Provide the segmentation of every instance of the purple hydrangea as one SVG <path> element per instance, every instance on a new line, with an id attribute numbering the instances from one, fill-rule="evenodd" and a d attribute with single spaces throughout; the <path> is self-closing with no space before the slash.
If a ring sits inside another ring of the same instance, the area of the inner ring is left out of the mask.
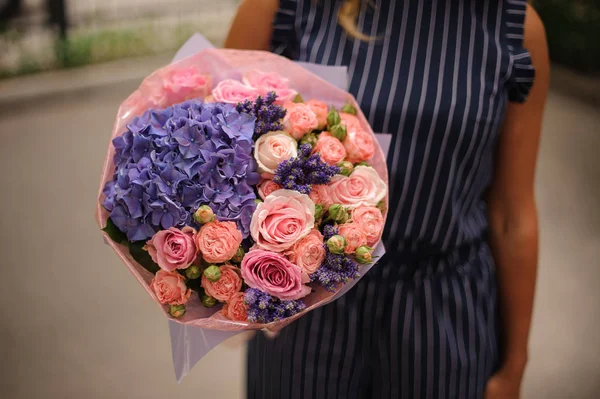
<path id="1" fill-rule="evenodd" d="M 305 144 L 299 147 L 297 157 L 281 162 L 277 167 L 273 181 L 286 189 L 294 190 L 305 194 L 309 194 L 313 185 L 328 184 L 333 176 L 340 173 L 340 168 L 336 166 L 331 166 L 321 160 L 320 156 L 316 154 L 311 155 L 312 148 L 310 144 Z"/>
<path id="2" fill-rule="evenodd" d="M 255 207 L 256 195 L 250 185 L 258 183 L 260 176 L 256 171 L 256 163 L 252 155 L 255 117 L 239 111 L 232 104 L 206 103 L 193 99 L 162 110 L 150 110 L 132 120 L 123 134 L 113 140 L 115 173 L 104 189 L 105 198 L 104 204 L 116 226 L 125 233 L 130 241 L 147 240 L 158 230 L 195 224 L 190 215 L 202 204 L 207 204 L 212 208 L 219 220 L 235 221 L 245 237 L 249 234 L 250 219 Z"/>
<path id="3" fill-rule="evenodd" d="M 306 309 L 304 302 L 300 300 L 280 300 L 265 293 L 257 289 L 252 288 L 248 288 L 245 293 L 244 297 L 244 301 L 248 307 L 248 322 L 269 323 L 290 317 Z"/>
<path id="4" fill-rule="evenodd" d="M 286 111 L 283 107 L 275 104 L 277 96 L 275 92 L 269 92 L 264 100 L 260 95 L 254 102 L 247 100 L 237 105 L 236 108 L 238 112 L 247 114 L 256 117 L 256 122 L 254 128 L 254 137 L 257 138 L 261 135 L 273 131 L 282 130 L 281 120 L 285 117 Z"/>

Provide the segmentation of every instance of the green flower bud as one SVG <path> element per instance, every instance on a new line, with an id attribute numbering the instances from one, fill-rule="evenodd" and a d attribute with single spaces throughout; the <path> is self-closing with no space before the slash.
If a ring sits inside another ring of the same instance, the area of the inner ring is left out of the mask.
<path id="1" fill-rule="evenodd" d="M 211 222 L 215 220 L 215 216 L 213 210 L 207 205 L 201 205 L 195 212 L 193 216 L 195 221 L 200 224 L 205 224 Z"/>
<path id="2" fill-rule="evenodd" d="M 329 127 L 334 126 L 340 124 L 341 120 L 340 116 L 338 112 L 335 108 L 332 108 L 329 112 L 327 116 L 327 123 Z"/>
<path id="3" fill-rule="evenodd" d="M 356 115 L 357 111 L 355 107 L 350 104 L 346 104 L 341 108 L 341 112 L 347 113 L 349 114 Z"/>
<path id="4" fill-rule="evenodd" d="M 236 263 L 240 263 L 242 261 L 245 254 L 245 253 L 244 249 L 240 246 L 232 259 L 232 261 Z"/>
<path id="5" fill-rule="evenodd" d="M 365 161 L 362 161 L 357 163 L 356 162 L 355 167 L 362 166 L 370 167 L 371 165 Z"/>
<path id="6" fill-rule="evenodd" d="M 381 212 L 383 214 L 387 211 L 387 207 L 386 202 L 387 201 L 383 200 L 379 202 L 378 202 L 376 206 Z"/>
<path id="7" fill-rule="evenodd" d="M 302 96 L 299 93 L 294 97 L 293 102 L 296 103 L 303 103 L 304 101 Z"/>
<path id="8" fill-rule="evenodd" d="M 340 174 L 345 176 L 349 176 L 352 172 L 354 167 L 352 163 L 347 161 L 340 161 L 337 166 L 340 168 Z"/>
<path id="9" fill-rule="evenodd" d="M 327 245 L 330 252 L 336 254 L 343 254 L 345 248 L 347 244 L 345 238 L 339 235 L 335 235 L 333 236 L 327 240 Z"/>
<path id="10" fill-rule="evenodd" d="M 356 249 L 355 255 L 355 259 L 358 263 L 362 264 L 366 264 L 374 262 L 373 261 L 372 254 L 373 248 L 366 246 L 361 246 Z"/>
<path id="11" fill-rule="evenodd" d="M 309 133 L 309 134 L 304 135 L 300 141 L 300 145 L 303 145 L 308 144 L 314 147 L 316 144 L 318 140 L 318 139 L 317 135 L 313 133 Z"/>
<path id="12" fill-rule="evenodd" d="M 195 265 L 190 265 L 185 271 L 186 277 L 191 280 L 197 279 L 202 275 L 202 271 L 199 267 Z"/>
<path id="13" fill-rule="evenodd" d="M 183 316 L 186 312 L 186 310 L 185 305 L 171 305 L 169 311 L 170 315 L 175 318 L 178 318 Z"/>
<path id="14" fill-rule="evenodd" d="M 214 298 L 208 295 L 204 294 L 203 293 L 200 297 L 202 305 L 208 308 L 210 308 L 216 305 L 217 304 L 217 300 Z"/>
<path id="15" fill-rule="evenodd" d="M 315 207 L 315 220 L 319 220 L 322 218 L 324 209 L 322 205 L 320 204 L 316 204 Z"/>
<path id="16" fill-rule="evenodd" d="M 258 198 L 254 200 L 255 204 L 258 205 L 263 202 L 262 201 L 262 200 Z"/>
<path id="17" fill-rule="evenodd" d="M 329 218 L 333 221 L 339 224 L 342 224 L 347 222 L 349 218 L 348 212 L 346 208 L 339 204 L 334 204 L 330 206 L 328 210 Z"/>
<path id="18" fill-rule="evenodd" d="M 329 130 L 332 135 L 340 141 L 344 140 L 347 134 L 347 132 L 346 127 L 340 124 L 330 126 Z"/>
<path id="19" fill-rule="evenodd" d="M 210 265 L 204 270 L 203 274 L 209 281 L 214 282 L 218 281 L 220 279 L 221 275 L 220 269 L 218 266 L 214 265 Z"/>

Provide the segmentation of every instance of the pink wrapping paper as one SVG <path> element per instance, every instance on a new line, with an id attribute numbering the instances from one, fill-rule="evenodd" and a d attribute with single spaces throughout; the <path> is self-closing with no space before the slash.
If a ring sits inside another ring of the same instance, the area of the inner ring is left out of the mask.
<path id="1" fill-rule="evenodd" d="M 246 71 L 256 69 L 266 72 L 276 72 L 290 80 L 290 86 L 297 91 L 306 99 L 317 99 L 338 107 L 350 102 L 358 111 L 357 115 L 365 131 L 373 134 L 354 97 L 287 59 L 267 52 L 214 49 L 206 49 L 196 54 L 158 70 L 146 78 L 137 90 L 120 105 L 110 140 L 124 132 L 126 124 L 134 117 L 141 114 L 149 108 L 157 108 L 155 101 L 160 98 L 160 105 L 165 106 L 181 102 L 192 97 L 203 97 L 209 93 L 201 88 L 191 93 L 187 92 L 172 94 L 166 98 L 160 93 L 164 81 L 175 71 L 192 67 L 198 71 L 210 76 L 212 88 L 223 79 L 240 80 Z M 307 309 L 294 316 L 274 323 L 264 324 L 231 321 L 223 316 L 219 311 L 221 307 L 206 308 L 196 299 L 190 300 L 186 305 L 187 312 L 183 317 L 176 319 L 171 318 L 166 307 L 160 304 L 149 285 L 153 275 L 132 259 L 127 248 L 114 242 L 103 232 L 106 241 L 115 251 L 131 272 L 170 319 L 182 324 L 223 331 L 237 331 L 266 328 L 272 331 L 278 331 L 306 313 L 332 300 L 345 288 L 341 285 L 335 293 L 329 292 L 319 286 L 313 286 L 314 292 L 304 299 Z M 108 212 L 102 207 L 103 195 L 102 190 L 107 181 L 111 179 L 114 169 L 113 163 L 114 149 L 111 143 L 107 151 L 103 166 L 96 211 L 96 221 L 101 228 L 105 228 Z M 385 157 L 379 145 L 371 162 L 384 181 L 388 181 Z"/>

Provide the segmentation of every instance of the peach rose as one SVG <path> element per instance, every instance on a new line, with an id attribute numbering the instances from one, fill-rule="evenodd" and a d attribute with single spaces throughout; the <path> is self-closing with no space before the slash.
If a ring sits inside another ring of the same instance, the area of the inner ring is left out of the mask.
<path id="1" fill-rule="evenodd" d="M 259 249 L 248 252 L 241 263 L 241 271 L 242 277 L 249 287 L 258 289 L 282 300 L 295 300 L 304 297 L 310 293 L 311 289 L 304 284 L 310 281 L 308 275 L 299 267 L 291 262 L 280 254 Z"/>
<path id="2" fill-rule="evenodd" d="M 247 306 L 244 301 L 244 292 L 238 292 L 231 296 L 228 302 L 223 306 L 222 311 L 225 316 L 234 321 L 239 321 L 243 322 L 247 321 Z"/>
<path id="3" fill-rule="evenodd" d="M 331 181 L 329 187 L 332 202 L 340 204 L 352 209 L 362 206 L 375 206 L 380 201 L 386 197 L 388 189 L 387 185 L 379 176 L 376 170 L 371 167 L 365 166 L 357 166 L 349 177 L 338 175 L 334 176 Z"/>
<path id="4" fill-rule="evenodd" d="M 315 114 L 308 105 L 301 103 L 296 103 L 288 102 L 283 105 L 286 110 L 286 114 L 283 121 L 284 130 L 297 140 L 301 139 L 306 134 L 318 128 L 319 123 Z"/>
<path id="5" fill-rule="evenodd" d="M 314 273 L 321 265 L 325 259 L 326 255 L 324 244 L 324 236 L 318 231 L 320 230 L 313 229 L 309 234 L 294 244 L 294 245 L 286 254 L 292 263 L 296 264 L 298 266 L 308 274 Z"/>
<path id="6" fill-rule="evenodd" d="M 255 141 L 254 156 L 257 162 L 259 171 L 261 172 L 274 174 L 278 166 L 281 162 L 297 156 L 297 141 L 287 133 L 282 131 L 274 131 L 263 135 Z"/>
<path id="7" fill-rule="evenodd" d="M 346 150 L 344 145 L 338 139 L 334 137 L 328 132 L 324 132 L 320 134 L 316 145 L 314 146 L 313 153 L 319 153 L 322 161 L 330 165 L 336 165 L 343 160 L 346 156 Z"/>
<path id="8" fill-rule="evenodd" d="M 368 160 L 373 157 L 375 150 L 375 145 L 373 137 L 371 134 L 363 130 L 354 130 L 348 131 L 343 143 L 343 145 L 348 155 L 348 161 L 355 163 Z"/>
<path id="9" fill-rule="evenodd" d="M 346 223 L 339 226 L 339 235 L 345 238 L 347 244 L 344 250 L 345 253 L 350 254 L 354 253 L 359 246 L 367 245 L 367 237 L 361 226 L 355 223 Z"/>
<path id="10" fill-rule="evenodd" d="M 276 252 L 283 252 L 310 232 L 315 222 L 314 216 L 315 206 L 308 196 L 295 191 L 282 189 L 274 192 L 265 198 L 264 202 L 259 203 L 252 217 L 250 228 L 251 234 L 258 248 Z"/>
<path id="11" fill-rule="evenodd" d="M 289 80 L 274 72 L 267 73 L 256 70 L 250 70 L 243 76 L 243 82 L 248 86 L 255 88 L 261 96 L 265 96 L 272 91 L 276 92 L 277 96 L 277 102 L 280 103 L 293 100 L 297 93 L 297 92 L 289 88 Z"/>
<path id="12" fill-rule="evenodd" d="M 184 101 L 189 99 L 206 97 L 210 92 L 210 87 L 211 83 L 208 75 L 201 73 L 198 69 L 193 66 L 183 67 L 184 68 L 169 69 L 160 76 L 160 83 L 156 84 L 151 84 L 147 87 L 151 90 L 148 97 L 155 106 L 163 107 Z"/>
<path id="13" fill-rule="evenodd" d="M 324 208 L 327 209 L 334 203 L 331 198 L 330 190 L 328 185 L 313 185 L 309 196 L 314 203 L 317 204 L 323 205 Z"/>
<path id="14" fill-rule="evenodd" d="M 162 230 L 158 232 L 147 242 L 145 247 L 154 262 L 158 264 L 160 268 L 166 271 L 172 271 L 176 269 L 185 269 L 193 263 L 197 256 L 197 252 L 193 237 L 196 232 L 193 228 L 186 226 L 182 230 L 172 227 L 167 230 Z"/>
<path id="15" fill-rule="evenodd" d="M 379 241 L 383 232 L 384 226 L 384 219 L 382 213 L 377 207 L 371 206 L 362 206 L 364 207 L 359 207 L 353 210 L 352 215 L 352 222 L 359 225 L 365 233 L 367 238 L 367 246 L 375 246 Z"/>
<path id="16" fill-rule="evenodd" d="M 318 123 L 318 129 L 324 129 L 327 125 L 328 106 L 324 102 L 312 99 L 304 103 L 314 112 L 317 117 Z"/>
<path id="17" fill-rule="evenodd" d="M 346 128 L 347 132 L 363 130 L 359 118 L 354 115 L 347 113 L 340 112 L 340 116 L 341 120 L 341 126 L 342 124 Z"/>
<path id="18" fill-rule="evenodd" d="M 258 190 L 259 197 L 263 200 L 269 195 L 275 191 L 282 189 L 282 187 L 278 184 L 269 179 L 264 179 L 259 183 L 258 188 L 257 186 Z"/>
<path id="19" fill-rule="evenodd" d="M 171 271 L 159 270 L 151 281 L 150 285 L 154 292 L 160 303 L 172 305 L 183 305 L 188 301 L 191 295 L 191 290 L 187 288 L 184 279 L 184 277 L 175 271 Z"/>
<path id="20" fill-rule="evenodd" d="M 196 246 L 206 261 L 210 263 L 222 263 L 232 258 L 236 253 L 242 241 L 242 233 L 238 230 L 235 222 L 223 222 L 215 221 L 203 225 L 198 232 L 195 237 Z"/>
<path id="21" fill-rule="evenodd" d="M 220 82 L 212 92 L 213 99 L 217 102 L 231 103 L 234 104 L 248 100 L 254 101 L 259 94 L 257 90 L 238 81 L 230 79 L 227 79 Z"/>
<path id="22" fill-rule="evenodd" d="M 224 265 L 219 267 L 221 274 L 220 279 L 213 283 L 203 275 L 201 281 L 201 286 L 205 289 L 206 294 L 220 301 L 224 302 L 229 301 L 233 295 L 241 290 L 242 285 L 242 281 L 239 275 L 239 269 L 230 265 Z"/>

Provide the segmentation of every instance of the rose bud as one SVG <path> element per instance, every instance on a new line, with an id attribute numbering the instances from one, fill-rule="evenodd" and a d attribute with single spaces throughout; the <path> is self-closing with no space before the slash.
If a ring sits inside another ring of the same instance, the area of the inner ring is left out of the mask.
<path id="1" fill-rule="evenodd" d="M 371 253 L 373 249 L 373 248 L 366 246 L 361 246 L 356 249 L 355 255 L 355 259 L 358 263 L 363 264 L 365 264 L 372 263 L 373 259 Z"/>
<path id="2" fill-rule="evenodd" d="M 200 224 L 205 224 L 211 222 L 215 220 L 215 216 L 213 210 L 207 205 L 201 205 L 195 212 L 193 216 L 195 221 Z"/>
<path id="3" fill-rule="evenodd" d="M 215 282 L 219 280 L 221 276 L 221 272 L 219 267 L 215 265 L 210 265 L 205 269 L 203 273 L 206 278 L 211 282 Z"/>
<path id="4" fill-rule="evenodd" d="M 202 271 L 199 267 L 195 265 L 192 265 L 186 269 L 185 272 L 187 278 L 191 280 L 197 279 L 202 275 Z"/>
<path id="5" fill-rule="evenodd" d="M 217 300 L 214 298 L 208 295 L 204 294 L 203 293 L 200 297 L 202 305 L 208 308 L 210 308 L 216 305 L 217 304 Z"/>
<path id="6" fill-rule="evenodd" d="M 376 206 L 381 212 L 384 215 L 387 210 L 386 201 L 384 200 L 380 201 L 379 201 Z"/>
<path id="7" fill-rule="evenodd" d="M 313 133 L 309 133 L 309 134 L 304 135 L 300 141 L 300 145 L 310 144 L 313 148 L 315 146 L 318 140 L 318 139 L 317 135 Z"/>
<path id="8" fill-rule="evenodd" d="M 342 206 L 343 205 L 337 204 L 333 204 L 328 208 L 329 217 L 331 220 L 339 224 L 342 224 L 347 222 L 349 217 L 348 214 L 347 209 Z"/>
<path id="9" fill-rule="evenodd" d="M 315 211 L 314 215 L 315 220 L 319 220 L 322 218 L 323 214 L 323 205 L 319 204 L 316 204 L 315 207 Z"/>
<path id="10" fill-rule="evenodd" d="M 370 167 L 371 165 L 365 161 L 362 161 L 357 163 L 356 162 L 355 167 L 361 166 Z"/>
<path id="11" fill-rule="evenodd" d="M 256 205 L 260 205 L 258 204 L 262 203 L 262 200 L 258 198 L 257 197 L 254 201 Z"/>
<path id="12" fill-rule="evenodd" d="M 169 311 L 170 315 L 175 318 L 178 318 L 183 316 L 186 312 L 186 310 L 185 305 L 171 305 Z"/>
<path id="13" fill-rule="evenodd" d="M 329 130 L 332 136 L 336 138 L 340 141 L 342 141 L 346 138 L 347 132 L 347 131 L 346 127 L 340 124 L 336 125 L 330 126 Z"/>
<path id="14" fill-rule="evenodd" d="M 335 235 L 333 236 L 327 240 L 327 245 L 330 252 L 336 254 L 340 254 L 338 255 L 344 254 L 344 250 L 346 246 L 346 242 L 345 238 L 339 235 Z"/>
<path id="15" fill-rule="evenodd" d="M 337 166 L 340 168 L 340 174 L 345 176 L 349 176 L 352 172 L 354 167 L 352 163 L 347 161 L 341 161 L 343 162 L 339 162 Z"/>
<path id="16" fill-rule="evenodd" d="M 245 254 L 245 253 L 244 249 L 240 246 L 237 251 L 233 258 L 231 260 L 236 263 L 240 263 L 242 261 Z"/>
<path id="17" fill-rule="evenodd" d="M 357 111 L 355 107 L 350 104 L 346 104 L 341 108 L 341 112 L 346 113 L 353 115 L 356 115 Z"/>
<path id="18" fill-rule="evenodd" d="M 327 122 L 328 126 L 332 126 L 339 125 L 341 121 L 341 118 L 338 112 L 334 107 L 328 114 L 327 117 Z"/>

